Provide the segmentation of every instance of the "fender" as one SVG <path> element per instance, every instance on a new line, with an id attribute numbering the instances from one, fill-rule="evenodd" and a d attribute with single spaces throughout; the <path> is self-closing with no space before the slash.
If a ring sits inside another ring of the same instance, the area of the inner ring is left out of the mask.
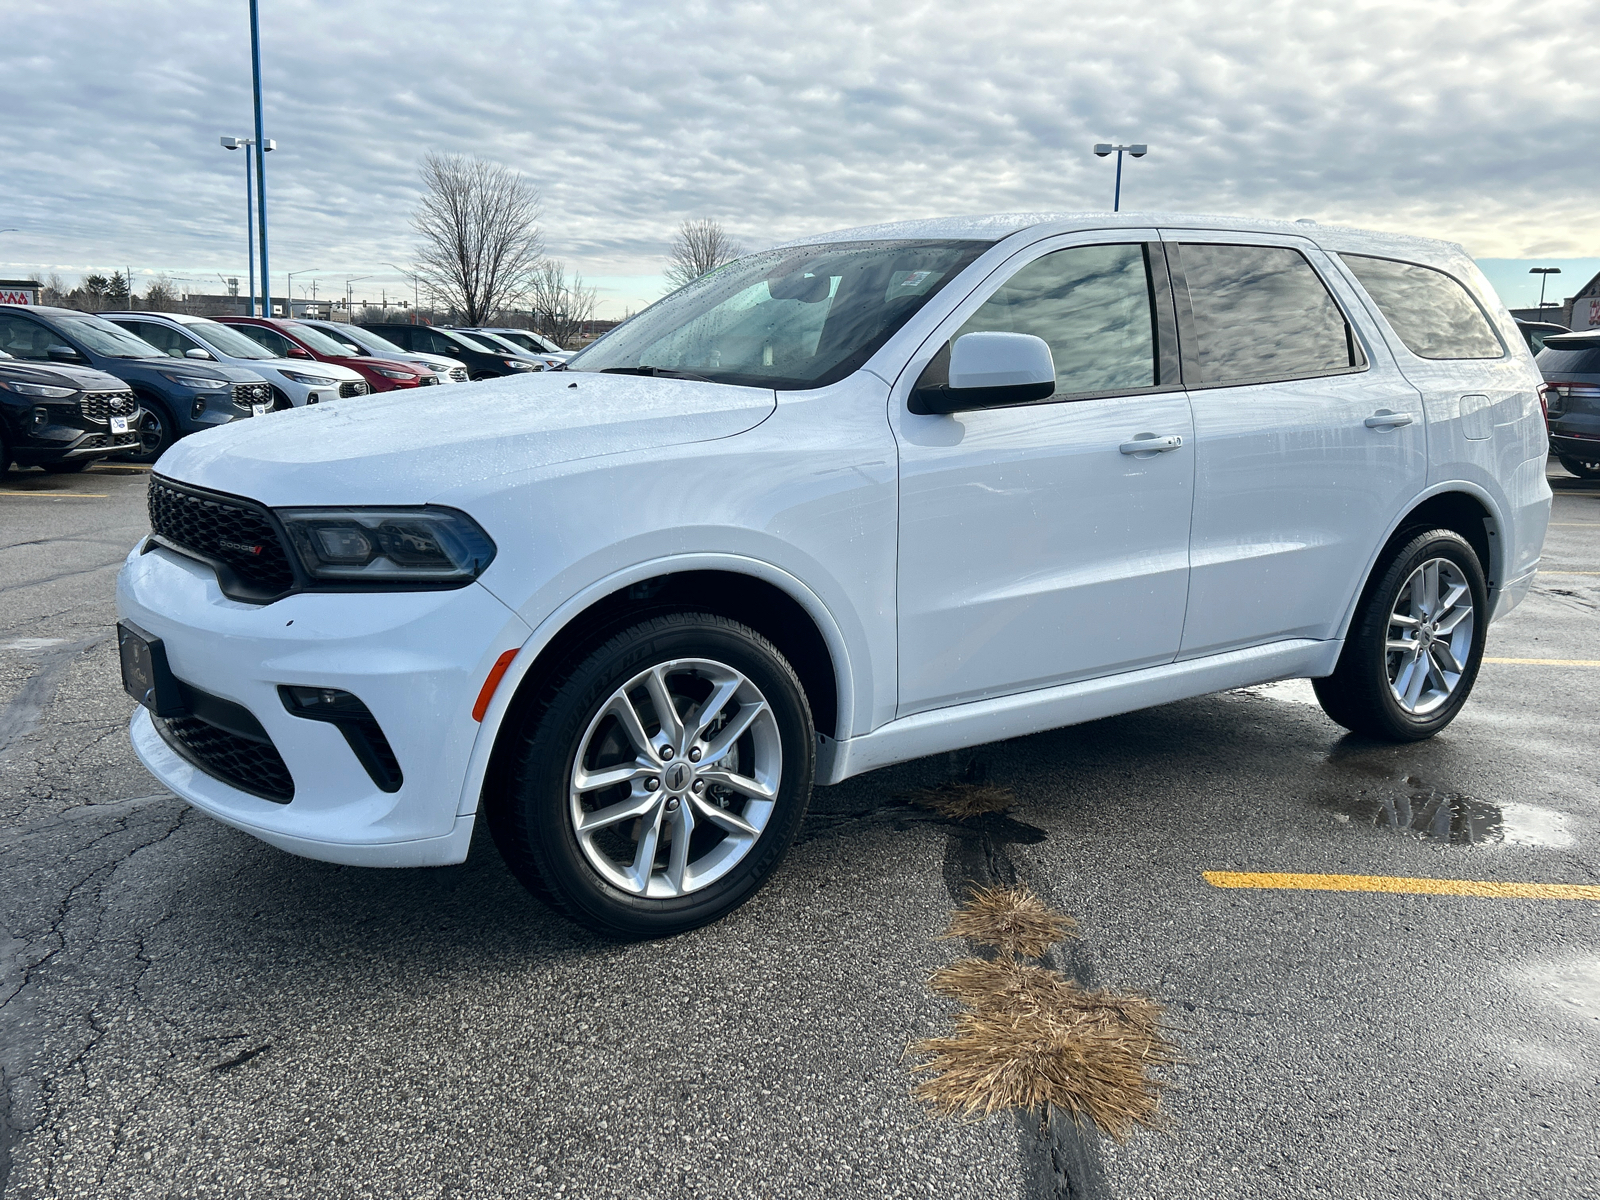
<path id="1" fill-rule="evenodd" d="M 1349 600 L 1336 638 L 1341 643 L 1346 639 L 1358 605 L 1375 568 L 1379 555 L 1409 514 L 1421 504 L 1437 495 L 1461 491 L 1479 501 L 1490 515 L 1487 521 L 1490 549 L 1490 563 L 1488 589 L 1490 614 L 1495 611 L 1500 590 L 1503 585 L 1504 550 L 1502 533 L 1506 519 L 1501 507 L 1484 488 L 1467 480 L 1455 479 L 1432 484 L 1411 498 L 1401 511 L 1397 512 L 1371 550 L 1359 585 Z"/>
<path id="2" fill-rule="evenodd" d="M 458 802 L 458 817 L 476 813 L 486 772 L 506 713 L 523 680 L 539 655 L 570 622 L 599 600 L 626 586 L 660 575 L 699 570 L 717 570 L 752 576 L 778 587 L 801 605 L 820 630 L 835 667 L 839 729 L 851 729 L 855 706 L 855 683 L 847 645 L 836 620 L 821 599 L 795 576 L 767 562 L 738 555 L 714 553 L 687 553 L 638 562 L 593 582 L 544 617 L 523 644 L 505 674 L 483 718 L 471 754 Z"/>

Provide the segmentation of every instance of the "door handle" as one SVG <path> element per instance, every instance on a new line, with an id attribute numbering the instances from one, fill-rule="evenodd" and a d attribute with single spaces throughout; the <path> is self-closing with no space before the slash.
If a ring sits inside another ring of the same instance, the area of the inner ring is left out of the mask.
<path id="1" fill-rule="evenodd" d="M 1119 446 L 1120 452 L 1125 455 L 1132 455 L 1162 453 L 1180 448 L 1184 443 L 1181 435 L 1160 436 L 1152 434 L 1141 434 Z"/>
<path id="2" fill-rule="evenodd" d="M 1367 429 L 1385 429 L 1402 427 L 1413 423 L 1414 419 L 1413 415 L 1408 413 L 1395 413 L 1384 410 L 1365 419 L 1364 424 Z"/>

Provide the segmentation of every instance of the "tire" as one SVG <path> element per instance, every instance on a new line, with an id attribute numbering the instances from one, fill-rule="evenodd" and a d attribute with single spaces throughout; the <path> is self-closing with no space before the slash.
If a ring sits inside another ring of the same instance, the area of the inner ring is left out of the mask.
<path id="1" fill-rule="evenodd" d="M 1446 529 L 1418 531 L 1374 569 L 1376 581 L 1361 602 L 1333 675 L 1312 682 L 1326 715 L 1349 730 L 1387 741 L 1408 742 L 1432 737 L 1452 721 L 1469 696 L 1481 663 L 1488 621 L 1487 587 L 1477 554 L 1463 537 Z M 1419 644 L 1416 650 L 1394 649 L 1397 643 Z"/>
<path id="2" fill-rule="evenodd" d="M 0 481 L 5 480 L 9 474 L 11 463 L 11 451 L 3 433 L 0 433 Z"/>
<path id="3" fill-rule="evenodd" d="M 721 616 L 689 611 L 658 616 L 623 630 L 546 686 L 513 736 L 520 739 L 509 767 L 485 803 L 495 844 L 516 878 L 555 910 L 596 932 L 622 941 L 669 936 L 713 922 L 751 898 L 781 861 L 803 819 L 815 772 L 815 737 L 810 709 L 795 672 L 774 646 L 754 630 Z M 652 696 L 661 688 L 689 727 L 722 694 L 701 735 L 662 731 Z M 574 788 L 605 768 L 633 777 L 600 787 Z M 579 834 L 578 821 L 603 810 L 611 814 Z M 627 734 L 627 713 L 638 723 Z"/>
<path id="4" fill-rule="evenodd" d="M 1572 474 L 1583 479 L 1600 479 L 1600 461 L 1584 461 L 1564 455 L 1558 455 L 1558 459 L 1563 467 Z"/>
<path id="5" fill-rule="evenodd" d="M 54 474 L 74 474 L 82 472 L 93 463 L 101 460 L 84 458 L 73 460 L 65 460 L 41 464 L 42 470 Z"/>
<path id="6" fill-rule="evenodd" d="M 178 438 L 177 426 L 170 412 L 162 402 L 142 397 L 140 401 L 143 410 L 138 427 L 139 439 L 139 448 L 118 456 L 124 460 L 143 463 L 154 463 Z"/>

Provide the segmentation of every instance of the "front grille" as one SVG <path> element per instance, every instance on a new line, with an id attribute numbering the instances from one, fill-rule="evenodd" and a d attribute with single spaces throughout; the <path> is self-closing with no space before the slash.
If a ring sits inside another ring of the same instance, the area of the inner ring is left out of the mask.
<path id="1" fill-rule="evenodd" d="M 366 382 L 356 381 L 347 381 L 340 384 L 339 393 L 340 398 L 348 398 L 367 394 L 368 388 Z"/>
<path id="2" fill-rule="evenodd" d="M 245 738 L 195 717 L 153 718 L 153 723 L 165 741 L 181 756 L 206 773 L 240 790 L 277 803 L 289 803 L 294 797 L 294 783 L 286 765 L 273 744 Z"/>
<path id="3" fill-rule="evenodd" d="M 451 380 L 458 383 L 463 383 L 468 381 L 468 374 L 465 367 L 458 366 L 450 368 L 449 373 Z"/>
<path id="4" fill-rule="evenodd" d="M 74 449 L 105 447 L 117 448 L 130 447 L 137 443 L 138 437 L 137 433 L 130 432 L 122 434 L 89 434 L 75 445 Z"/>
<path id="5" fill-rule="evenodd" d="M 155 476 L 148 487 L 148 507 L 152 532 L 162 541 L 215 564 L 222 564 L 245 587 L 230 586 L 234 581 L 218 575 L 225 592 L 237 598 L 266 603 L 293 588 L 295 577 L 286 551 L 266 510 L 234 498 L 174 486 L 165 480 Z"/>
<path id="6" fill-rule="evenodd" d="M 98 422 L 106 422 L 111 415 L 130 416 L 137 410 L 138 405 L 131 391 L 119 392 L 87 392 L 80 402 L 81 411 L 85 417 Z"/>
<path id="7" fill-rule="evenodd" d="M 237 384 L 233 386 L 232 398 L 235 404 L 247 408 L 255 404 L 272 402 L 271 386 L 265 382 L 257 384 Z"/>

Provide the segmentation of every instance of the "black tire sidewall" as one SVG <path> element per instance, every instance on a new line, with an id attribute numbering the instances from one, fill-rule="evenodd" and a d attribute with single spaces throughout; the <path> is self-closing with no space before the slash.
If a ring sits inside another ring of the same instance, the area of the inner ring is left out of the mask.
<path id="1" fill-rule="evenodd" d="M 491 825 L 513 871 L 568 915 L 597 931 L 618 938 L 664 937 L 715 921 L 752 896 L 783 858 L 804 816 L 814 776 L 815 738 L 809 706 L 794 671 L 771 643 L 749 628 L 722 617 L 700 613 L 678 613 L 651 619 L 610 638 L 560 684 L 539 717 Z M 567 793 L 572 761 L 595 714 L 621 683 L 654 663 L 693 656 L 723 662 L 746 675 L 765 696 L 777 722 L 784 755 L 778 801 L 756 845 L 725 877 L 687 897 L 653 901 L 624 893 L 603 879 L 584 858 L 571 825 Z M 514 859 L 523 853 L 532 860 L 521 865 Z M 538 878 L 525 878 L 528 867 Z"/>
<path id="2" fill-rule="evenodd" d="M 1558 460 L 1568 472 L 1579 478 L 1588 479 L 1600 479 L 1600 461 L 1592 462 L 1567 455 L 1558 455 Z"/>
<path id="3" fill-rule="evenodd" d="M 1421 532 L 1395 554 L 1372 592 L 1358 627 L 1355 668 L 1360 674 L 1356 693 L 1377 728 L 1373 730 L 1398 740 L 1418 740 L 1432 736 L 1451 722 L 1469 697 L 1482 661 L 1489 619 L 1487 586 L 1481 564 L 1474 549 L 1461 536 L 1445 529 Z M 1428 560 L 1445 558 L 1461 569 L 1470 589 L 1474 606 L 1474 629 L 1469 657 L 1453 694 L 1444 705 L 1423 717 L 1406 712 L 1394 696 L 1388 679 L 1386 651 L 1390 618 L 1400 592 L 1416 569 Z"/>
<path id="4" fill-rule="evenodd" d="M 138 449 L 121 455 L 130 461 L 145 463 L 154 463 L 177 439 L 177 430 L 171 413 L 164 403 L 145 397 L 140 397 L 141 407 L 160 424 L 162 435 L 154 450 L 145 450 L 142 434 Z"/>

